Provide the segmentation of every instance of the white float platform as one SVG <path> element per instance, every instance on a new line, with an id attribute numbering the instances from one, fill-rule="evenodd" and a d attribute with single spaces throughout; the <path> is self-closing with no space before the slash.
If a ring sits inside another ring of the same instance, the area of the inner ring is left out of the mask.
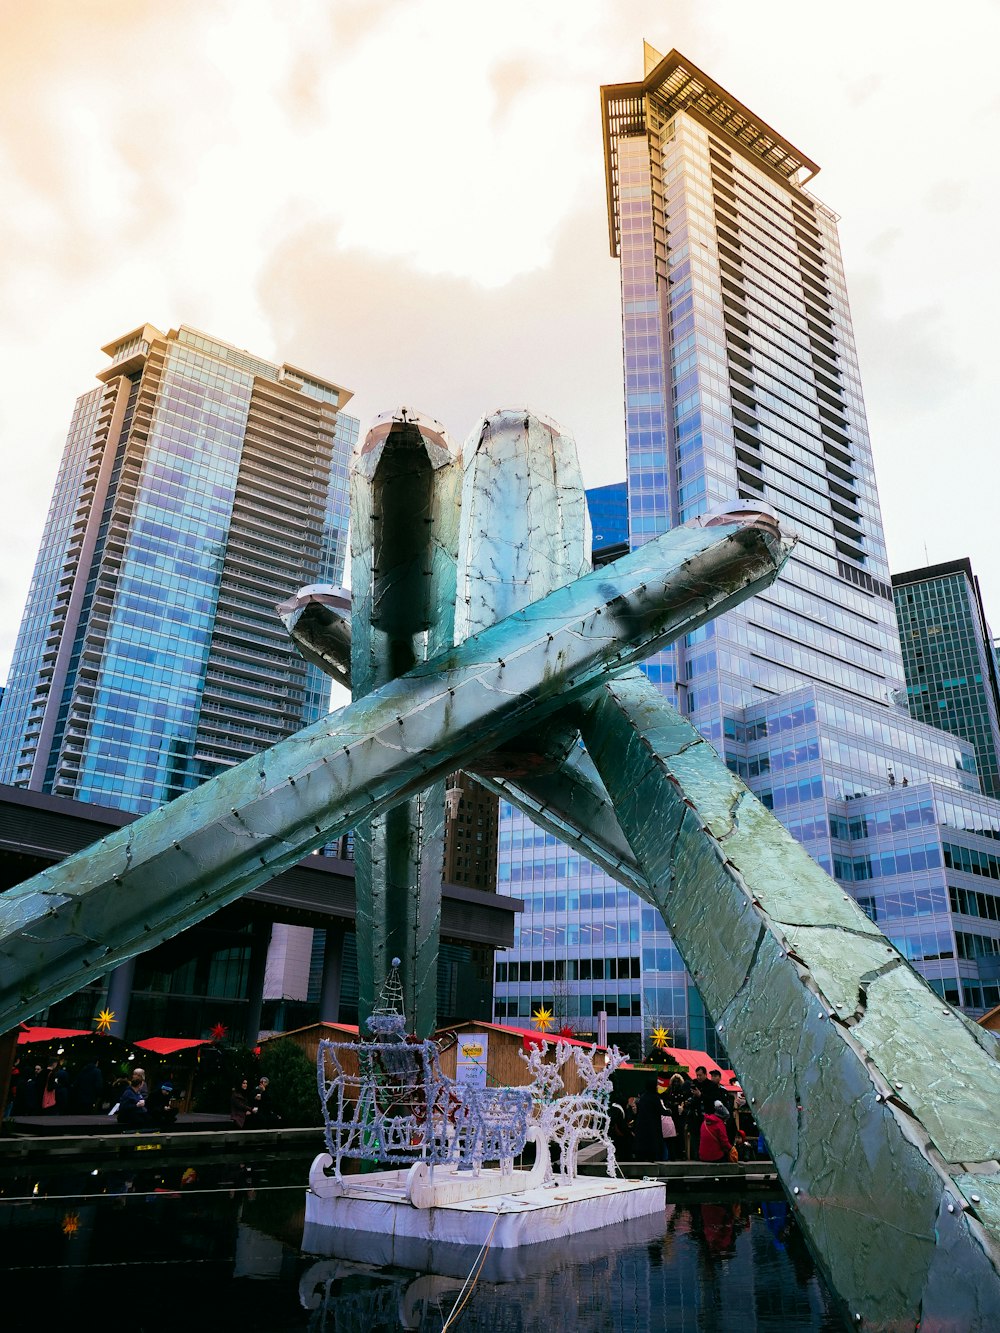
<path id="1" fill-rule="evenodd" d="M 301 1250 L 318 1258 L 302 1276 L 300 1290 L 304 1308 L 316 1308 L 316 1294 L 332 1281 L 361 1274 L 387 1281 L 401 1270 L 411 1270 L 410 1292 L 430 1287 L 449 1289 L 453 1279 L 461 1288 L 473 1267 L 481 1264 L 480 1278 L 487 1283 L 525 1282 L 553 1272 L 554 1268 L 592 1264 L 629 1249 L 661 1243 L 674 1206 L 668 1204 L 665 1212 L 638 1218 L 612 1227 L 561 1237 L 557 1248 L 534 1245 L 496 1250 L 491 1247 L 483 1260 L 481 1246 L 382 1236 L 306 1224 Z"/>
<path id="2" fill-rule="evenodd" d="M 385 1171 L 343 1179 L 335 1197 L 322 1197 L 310 1189 L 306 1196 L 304 1248 L 316 1254 L 339 1253 L 336 1236 L 321 1233 L 349 1233 L 352 1254 L 364 1253 L 364 1236 L 370 1236 L 382 1262 L 407 1266 L 413 1240 L 443 1245 L 482 1246 L 492 1234 L 491 1250 L 508 1250 L 548 1242 L 565 1243 L 569 1237 L 652 1216 L 663 1219 L 667 1195 L 663 1183 L 579 1177 L 569 1185 L 521 1190 L 419 1208 L 406 1201 L 406 1172 Z"/>

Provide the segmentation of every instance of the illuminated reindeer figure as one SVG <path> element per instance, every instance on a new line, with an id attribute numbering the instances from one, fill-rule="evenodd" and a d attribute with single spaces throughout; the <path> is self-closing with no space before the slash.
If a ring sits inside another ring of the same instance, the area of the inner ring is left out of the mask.
<path id="1" fill-rule="evenodd" d="M 585 1086 L 579 1093 L 569 1094 L 556 1103 L 556 1127 L 555 1140 L 560 1150 L 560 1173 L 564 1180 L 573 1180 L 577 1173 L 577 1154 L 580 1143 L 586 1140 L 596 1140 L 605 1146 L 608 1176 L 613 1177 L 617 1168 L 616 1156 L 610 1136 L 610 1102 L 613 1073 L 627 1058 L 616 1046 L 608 1050 L 603 1064 L 599 1069 L 595 1067 L 596 1043 L 587 1050 L 581 1047 L 572 1048 L 573 1059 Z"/>
<path id="2" fill-rule="evenodd" d="M 607 1172 L 610 1177 L 615 1174 L 617 1163 L 610 1135 L 610 1102 L 612 1074 L 627 1058 L 615 1047 L 608 1051 L 605 1062 L 599 1070 L 595 1065 L 596 1044 L 588 1050 L 561 1042 L 556 1043 L 554 1061 L 546 1062 L 547 1043 L 542 1042 L 521 1056 L 532 1074 L 536 1109 L 536 1121 L 545 1140 L 559 1147 L 559 1177 L 567 1183 L 577 1176 L 577 1154 L 581 1142 L 594 1139 L 605 1146 L 607 1157 Z M 561 1071 L 571 1056 L 584 1083 L 583 1089 L 577 1093 L 567 1093 Z"/>

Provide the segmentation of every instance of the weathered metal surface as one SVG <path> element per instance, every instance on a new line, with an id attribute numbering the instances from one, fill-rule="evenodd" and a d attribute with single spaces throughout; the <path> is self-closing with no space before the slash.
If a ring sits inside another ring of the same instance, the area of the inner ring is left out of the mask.
<path id="1" fill-rule="evenodd" d="M 521 409 L 503 409 L 484 417 L 466 443 L 462 501 L 456 642 L 463 640 L 590 571 L 591 539 L 589 519 L 575 442 L 556 422 Z"/>
<path id="2" fill-rule="evenodd" d="M 438 923 L 422 884 L 420 793 L 457 767 L 481 768 L 536 817 L 658 905 L 713 1014 L 825 1274 L 857 1320 L 878 1328 L 947 1326 L 986 1330 L 1000 1324 L 1000 1065 L 986 1038 L 944 1004 L 656 691 L 628 667 L 770 583 L 789 550 L 764 515 L 675 530 L 610 565 L 578 579 L 586 531 L 570 441 L 551 423 L 499 413 L 480 434 L 482 476 L 467 478 L 456 647 L 448 647 L 456 506 L 439 513 L 426 475 L 379 493 L 375 474 L 392 426 L 369 452 L 370 486 L 360 488 L 353 672 L 356 699 L 350 706 L 0 897 L 0 1029 L 14 1023 L 269 879 L 317 846 L 368 819 L 385 831 L 371 864 L 399 855 L 380 906 L 373 872 L 369 929 L 372 957 L 398 926 L 393 902 L 403 906 L 404 953 L 431 989 L 429 965 Z M 345 637 L 330 622 L 318 655 L 336 666 Z M 417 514 L 431 537 L 404 531 Z M 579 723 L 591 756 L 574 748 Z M 423 435 L 424 462 L 436 458 Z"/>
<path id="3" fill-rule="evenodd" d="M 351 643 L 351 688 L 356 700 L 452 645 L 454 638 L 458 536 L 462 478 L 459 453 L 439 424 L 406 408 L 379 418 L 353 455 L 351 466 L 352 632 Z M 354 833 L 357 904 L 356 923 L 360 1013 L 369 1013 L 395 956 L 400 957 L 406 1009 L 417 1033 L 425 1037 L 435 1030 L 444 837 L 444 785 L 438 780 L 378 816 L 360 821 Z"/>
<path id="4" fill-rule="evenodd" d="M 736 523 L 712 529 L 679 528 L 535 603 L 279 744 L 0 896 L 0 1028 L 9 1028 L 123 961 L 188 927 L 293 864 L 310 851 L 510 739 L 592 690 L 608 673 L 621 671 L 773 581 L 789 547 L 765 527 Z"/>
<path id="5" fill-rule="evenodd" d="M 475 761 L 470 769 L 484 786 L 515 806 L 540 828 L 566 843 L 621 884 L 631 889 L 648 902 L 653 901 L 648 885 L 616 816 L 613 805 L 586 751 L 577 745 L 568 752 L 554 772 L 527 775 L 514 779 L 485 776 Z"/>
<path id="6" fill-rule="evenodd" d="M 508 409 L 487 416 L 465 442 L 456 641 L 487 627 L 589 571 L 592 541 L 583 483 L 575 442 L 557 423 L 522 410 Z M 602 785 L 586 753 L 579 746 L 576 725 L 557 719 L 550 727 L 519 737 L 498 751 L 479 756 L 471 768 L 479 781 L 624 883 L 646 895 L 646 887 Z"/>
<path id="7" fill-rule="evenodd" d="M 556 719 L 545 731 L 545 736 L 522 743 L 520 752 L 541 761 L 532 772 L 525 765 L 516 780 L 510 777 L 517 741 L 488 756 L 477 756 L 471 771 L 484 786 L 528 815 L 539 827 L 566 842 L 615 879 L 649 901 L 649 890 L 615 815 L 613 805 L 586 751 L 576 743 L 577 727 Z M 350 687 L 351 622 L 350 595 L 332 587 L 314 584 L 278 609 L 299 651 L 337 681 Z"/>
<path id="8" fill-rule="evenodd" d="M 772 1157 L 830 1284 L 866 1327 L 994 1329 L 1000 1325 L 1000 1069 L 992 1040 L 943 1002 L 854 903 L 725 766 L 714 750 L 637 672 L 603 686 L 582 722 L 584 736 L 671 934 L 711 1013 L 772 1151 Z"/>
<path id="9" fill-rule="evenodd" d="M 306 660 L 317 666 L 346 688 L 350 688 L 351 626 L 352 594 L 345 589 L 325 584 L 313 584 L 302 588 L 295 596 L 278 605 L 276 609 L 297 649 Z"/>

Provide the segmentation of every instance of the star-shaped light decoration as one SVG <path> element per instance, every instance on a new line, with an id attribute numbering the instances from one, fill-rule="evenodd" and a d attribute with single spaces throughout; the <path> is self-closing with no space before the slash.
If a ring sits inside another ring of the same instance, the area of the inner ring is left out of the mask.
<path id="1" fill-rule="evenodd" d="M 110 1034 L 112 1026 L 116 1018 L 116 1013 L 108 1008 L 100 1010 L 97 1020 L 96 1027 L 96 1033 Z"/>
<path id="2" fill-rule="evenodd" d="M 652 1030 L 652 1042 L 655 1047 L 662 1050 L 669 1045 L 670 1032 L 663 1025 L 659 1025 Z"/>
<path id="3" fill-rule="evenodd" d="M 72 1212 L 68 1212 L 63 1216 L 61 1227 L 63 1234 L 72 1239 L 79 1228 L 79 1214 Z"/>
<path id="4" fill-rule="evenodd" d="M 564 1024 L 557 1033 L 558 1037 L 566 1039 L 573 1039 L 575 1036 L 575 1031 L 572 1026 L 568 1024 Z"/>
<path id="5" fill-rule="evenodd" d="M 228 1032 L 228 1027 L 220 1022 L 215 1024 L 210 1031 L 211 1040 L 215 1042 L 220 1042 L 224 1040 Z"/>
<path id="6" fill-rule="evenodd" d="M 539 1031 L 546 1032 L 553 1026 L 555 1021 L 551 1010 L 543 1006 L 539 1006 L 534 1012 L 532 1020 L 534 1025 Z"/>

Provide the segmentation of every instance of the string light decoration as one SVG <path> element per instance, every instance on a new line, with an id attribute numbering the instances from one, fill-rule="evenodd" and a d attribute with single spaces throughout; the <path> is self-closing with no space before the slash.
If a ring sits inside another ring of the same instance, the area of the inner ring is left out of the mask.
<path id="1" fill-rule="evenodd" d="M 502 1173 L 509 1174 L 526 1141 L 533 1100 L 531 1088 L 471 1088 L 443 1075 L 437 1042 L 407 1037 L 398 959 L 394 959 L 367 1026 L 373 1038 L 356 1043 L 321 1040 L 317 1057 L 317 1074 L 326 1141 L 336 1177 L 341 1178 L 341 1160 L 353 1158 L 385 1165 L 450 1164 L 471 1168 L 476 1175 L 484 1161 L 499 1161 Z"/>

